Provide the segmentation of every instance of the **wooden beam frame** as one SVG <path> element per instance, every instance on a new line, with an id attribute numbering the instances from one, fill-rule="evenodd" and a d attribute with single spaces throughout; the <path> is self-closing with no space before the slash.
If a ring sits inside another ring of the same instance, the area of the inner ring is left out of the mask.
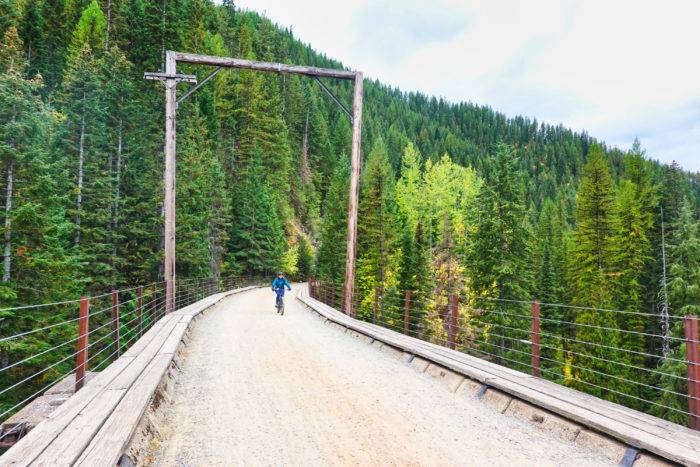
<path id="1" fill-rule="evenodd" d="M 355 277 L 355 269 L 360 166 L 361 162 L 361 131 L 363 88 L 363 76 L 362 72 L 247 60 L 235 58 L 211 56 L 171 51 L 166 51 L 165 73 L 146 73 L 145 78 L 165 81 L 165 165 L 164 182 L 165 186 L 164 201 L 164 268 L 166 288 L 166 313 L 174 311 L 175 277 L 175 214 L 176 125 L 177 99 L 176 86 L 179 81 L 197 82 L 193 75 L 177 75 L 177 62 L 213 66 L 220 68 L 235 68 L 278 73 L 295 74 L 317 78 L 324 77 L 354 81 L 354 94 L 351 119 L 353 125 L 351 155 L 351 168 L 349 194 L 346 266 L 344 285 L 344 305 L 346 314 L 353 314 L 352 300 Z M 193 87 L 182 97 L 180 101 L 198 89 L 216 73 L 216 71 L 201 83 Z"/>

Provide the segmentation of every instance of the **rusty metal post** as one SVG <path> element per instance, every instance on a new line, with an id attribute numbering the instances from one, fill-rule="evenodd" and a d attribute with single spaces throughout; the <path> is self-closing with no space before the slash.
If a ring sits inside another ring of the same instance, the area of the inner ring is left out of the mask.
<path id="1" fill-rule="evenodd" d="M 143 320 L 143 286 L 139 286 L 137 291 L 138 301 L 137 323 L 139 332 L 139 337 L 141 337 L 143 333 L 143 328 L 142 324 Z"/>
<path id="2" fill-rule="evenodd" d="M 410 333 L 409 324 L 410 326 L 410 310 L 411 294 L 410 290 L 406 290 L 405 295 L 405 299 L 404 322 L 404 334 L 409 335 Z"/>
<path id="3" fill-rule="evenodd" d="M 120 313 L 119 306 L 118 291 L 112 289 L 112 319 L 114 339 L 114 348 L 113 352 L 116 358 L 120 358 Z"/>
<path id="4" fill-rule="evenodd" d="M 451 315 L 450 323 L 449 346 L 452 350 L 456 348 L 456 343 L 459 326 L 458 321 L 458 297 L 454 294 L 450 294 L 449 298 L 450 306 L 450 317 Z"/>
<path id="5" fill-rule="evenodd" d="M 373 323 L 376 324 L 377 322 L 378 311 L 379 305 L 379 288 L 375 286 L 374 291 L 374 296 L 373 317 Z"/>
<path id="6" fill-rule="evenodd" d="M 76 362 L 75 391 L 76 392 L 82 388 L 84 384 L 85 374 L 87 364 L 88 346 L 89 311 L 89 298 L 85 297 L 81 297 L 80 302 L 77 345 Z"/>
<path id="7" fill-rule="evenodd" d="M 157 297 L 156 287 L 155 283 L 152 287 L 151 294 L 151 315 L 150 324 L 152 327 L 156 320 L 157 314 L 157 305 L 156 301 Z"/>
<path id="8" fill-rule="evenodd" d="M 540 377 L 540 304 L 538 301 L 534 301 L 531 306 L 532 319 L 531 322 L 531 364 L 533 376 Z"/>
<path id="9" fill-rule="evenodd" d="M 697 399 L 700 398 L 700 356 L 698 338 L 698 318 L 693 315 L 687 315 L 684 320 L 684 326 L 686 342 L 686 352 L 687 356 L 689 409 L 690 417 L 689 424 L 691 429 L 700 430 L 700 401 Z"/>

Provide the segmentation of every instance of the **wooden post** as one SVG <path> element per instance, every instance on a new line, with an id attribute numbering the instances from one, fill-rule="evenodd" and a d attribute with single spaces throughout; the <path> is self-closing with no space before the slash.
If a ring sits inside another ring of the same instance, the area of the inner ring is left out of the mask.
<path id="1" fill-rule="evenodd" d="M 120 316 L 118 295 L 118 291 L 112 289 L 112 319 L 114 338 L 114 348 L 113 352 L 116 358 L 120 358 Z"/>
<path id="2" fill-rule="evenodd" d="M 176 153 L 176 116 L 177 102 L 176 89 L 177 79 L 165 79 L 165 164 L 164 181 L 164 269 L 166 294 L 165 307 L 166 314 L 174 311 L 175 278 L 175 207 Z M 176 75 L 176 62 L 173 51 L 166 52 L 165 73 L 172 75 Z"/>
<path id="3" fill-rule="evenodd" d="M 138 308 L 137 321 L 139 336 L 140 338 L 143 334 L 143 325 L 142 327 L 143 320 L 143 286 L 139 286 L 137 291 L 138 301 Z"/>
<path id="4" fill-rule="evenodd" d="M 534 301 L 531 306 L 532 319 L 531 322 L 531 364 L 533 376 L 540 377 L 540 304 L 538 301 Z"/>
<path id="5" fill-rule="evenodd" d="M 450 294 L 449 298 L 450 306 L 450 317 L 451 315 L 450 323 L 449 346 L 452 350 L 456 348 L 456 343 L 459 326 L 458 321 L 459 316 L 458 313 L 458 297 L 454 294 Z"/>
<path id="6" fill-rule="evenodd" d="M 700 354 L 699 350 L 700 346 L 698 342 L 699 335 L 698 330 L 698 318 L 693 315 L 687 315 L 684 320 L 684 324 L 686 343 L 687 364 L 688 372 L 688 400 L 690 417 L 689 424 L 690 428 L 696 430 L 700 430 L 700 399 Z"/>
<path id="7" fill-rule="evenodd" d="M 361 133 L 362 111 L 363 87 L 363 74 L 359 72 L 355 74 L 354 87 L 353 110 L 353 126 L 351 156 L 351 173 L 349 193 L 346 265 L 344 289 L 345 303 L 351 303 L 352 297 L 352 292 L 355 280 L 355 266 L 357 223 L 358 200 L 359 196 L 359 183 L 361 159 Z M 352 309 L 346 311 L 346 313 L 352 316 Z"/>
<path id="8" fill-rule="evenodd" d="M 156 286 L 157 285 L 153 284 L 151 294 L 151 313 L 150 324 L 152 327 L 156 320 L 157 316 L 157 306 L 156 301 L 157 297 Z"/>
<path id="9" fill-rule="evenodd" d="M 404 334 L 410 335 L 410 328 L 409 330 L 410 322 L 410 310 L 411 294 L 410 290 L 406 290 L 405 295 L 405 300 L 404 323 Z"/>
<path id="10" fill-rule="evenodd" d="M 375 286 L 374 291 L 374 296 L 373 317 L 373 323 L 376 324 L 377 322 L 379 303 L 379 288 Z"/>
<path id="11" fill-rule="evenodd" d="M 89 311 L 89 298 L 85 297 L 81 297 L 80 301 L 77 348 L 76 361 L 75 392 L 79 391 L 84 386 L 85 373 L 87 364 L 88 346 Z"/>

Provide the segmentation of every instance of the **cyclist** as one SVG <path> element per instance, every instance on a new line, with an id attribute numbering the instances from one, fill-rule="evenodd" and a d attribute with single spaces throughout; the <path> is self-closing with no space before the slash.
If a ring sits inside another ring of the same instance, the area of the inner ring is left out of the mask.
<path id="1" fill-rule="evenodd" d="M 284 294 L 285 287 L 291 291 L 291 286 L 284 276 L 283 272 L 277 272 L 277 276 L 272 282 L 272 290 L 276 292 L 276 306 L 278 306 L 280 300 L 283 298 Z"/>

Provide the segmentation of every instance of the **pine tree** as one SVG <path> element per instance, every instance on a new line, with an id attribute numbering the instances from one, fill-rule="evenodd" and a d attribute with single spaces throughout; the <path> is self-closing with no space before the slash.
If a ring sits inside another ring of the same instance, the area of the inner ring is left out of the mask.
<path id="1" fill-rule="evenodd" d="M 313 248 L 306 236 L 302 235 L 299 238 L 298 246 L 297 277 L 301 280 L 306 280 L 313 275 L 313 267 L 314 253 Z"/>
<path id="2" fill-rule="evenodd" d="M 43 3 L 39 1 L 34 2 L 28 2 L 24 10 L 21 21 L 20 34 L 25 47 L 28 66 L 28 73 L 31 77 L 41 72 L 42 68 L 46 66 L 46 26 L 42 12 Z"/>
<path id="3" fill-rule="evenodd" d="M 472 287 L 477 297 L 485 297 L 489 299 L 477 302 L 479 307 L 487 311 L 479 318 L 483 324 L 484 341 L 492 340 L 493 344 L 485 346 L 484 351 L 499 356 L 501 363 L 506 364 L 526 360 L 520 350 L 522 333 L 511 329 L 527 329 L 528 320 L 516 316 L 529 313 L 528 308 L 502 300 L 528 301 L 533 279 L 529 264 L 531 232 L 525 218 L 525 192 L 521 173 L 515 167 L 515 154 L 512 147 L 498 144 L 491 175 L 482 186 L 477 199 L 478 217 L 473 245 L 469 253 L 469 261 L 472 277 Z M 522 370 L 527 370 L 527 366 L 515 365 Z M 509 314 L 498 313 L 504 310 Z"/>
<path id="4" fill-rule="evenodd" d="M 613 305 L 613 277 L 615 246 L 614 235 L 618 220 L 616 214 L 613 183 L 609 173 L 608 162 L 600 146 L 592 146 L 577 197 L 576 215 L 575 246 L 571 259 L 571 277 L 574 288 L 574 304 L 586 307 L 577 311 L 575 320 L 576 338 L 579 342 L 572 344 L 571 372 L 574 380 L 567 382 L 574 386 L 595 395 L 617 401 L 620 396 L 603 388 L 614 387 L 620 392 L 626 392 L 620 381 L 610 377 L 618 372 L 618 364 L 622 357 L 619 352 L 611 349 L 620 347 L 620 335 L 614 312 L 597 309 L 610 309 Z M 605 343 L 606 347 L 598 347 L 595 343 Z"/>
<path id="5" fill-rule="evenodd" d="M 669 299 L 673 318 L 671 322 L 673 335 L 676 339 L 671 341 L 672 352 L 669 358 L 665 359 L 659 369 L 660 377 L 657 384 L 663 390 L 655 392 L 656 405 L 652 406 L 652 413 L 679 424 L 688 425 L 688 398 L 677 394 L 687 394 L 687 378 L 686 349 L 683 340 L 684 334 L 682 317 L 688 315 L 700 315 L 700 223 L 690 201 L 686 199 L 682 204 L 676 228 L 669 240 Z"/>
<path id="6" fill-rule="evenodd" d="M 423 191 L 423 185 L 421 169 L 421 154 L 411 142 L 406 147 L 404 151 L 401 168 L 401 176 L 396 185 L 396 200 L 398 212 L 402 219 L 405 221 L 407 234 L 409 239 L 414 234 L 417 224 L 421 221 L 420 217 L 421 213 L 425 211 L 424 205 L 425 195 Z"/>
<path id="7" fill-rule="evenodd" d="M 347 234 L 347 209 L 349 194 L 350 165 L 347 156 L 341 156 L 336 167 L 328 189 L 321 226 L 320 244 L 316 258 L 316 271 L 319 279 L 339 284 L 343 282 L 345 270 Z"/>
<path id="8" fill-rule="evenodd" d="M 107 32 L 107 21 L 99 5 L 96 0 L 92 0 L 88 7 L 82 13 L 73 33 L 68 49 L 68 59 L 72 60 L 75 55 L 80 53 L 87 45 L 90 48 L 93 54 L 98 55 L 104 48 Z"/>
<path id="9" fill-rule="evenodd" d="M 124 202 L 123 197 L 123 178 L 124 166 L 129 157 L 130 147 L 128 143 L 128 136 L 133 127 L 133 100 L 135 96 L 134 86 L 130 78 L 132 71 L 132 66 L 121 51 L 114 45 L 104 55 L 101 65 L 101 77 L 103 84 L 103 96 L 102 100 L 107 111 L 106 115 L 105 126 L 109 136 L 106 149 L 108 153 L 107 160 L 107 165 L 110 182 L 110 193 L 109 197 L 110 209 L 108 228 L 108 242 L 111 249 L 112 281 L 113 285 L 119 282 L 118 272 L 124 269 L 124 259 L 119 254 L 119 244 L 123 242 L 126 232 L 130 227 L 123 223 L 122 207 Z"/>
<path id="10" fill-rule="evenodd" d="M 367 160 L 362 174 L 360 200 L 358 211 L 358 245 L 357 284 L 362 296 L 368 297 L 373 295 L 375 288 L 385 288 L 387 284 L 387 276 L 395 229 L 394 220 L 395 209 L 394 176 L 383 141 L 380 136 L 375 142 Z"/>
<path id="11" fill-rule="evenodd" d="M 28 67 L 16 29 L 9 28 L 0 47 L 0 119 L 8 123 L 0 127 L 0 154 L 4 185 L 5 204 L 2 223 L 3 247 L 3 277 L 0 295 L 3 307 L 21 303 L 37 303 L 64 299 L 68 295 L 77 293 L 80 285 L 76 279 L 77 260 L 68 247 L 70 227 L 64 216 L 64 195 L 58 182 L 66 175 L 50 153 L 50 138 L 57 119 L 39 96 L 43 83 L 39 77 L 27 78 Z M 24 313 L 23 318 L 44 318 Z"/>
<path id="12" fill-rule="evenodd" d="M 283 228 L 279 218 L 275 198 L 267 183 L 261 160 L 263 156 L 262 151 L 254 150 L 251 154 L 250 164 L 245 179 L 236 191 L 233 207 L 233 220 L 231 238 L 229 248 L 238 267 L 250 275 L 260 273 L 268 275 L 280 267 L 282 256 L 286 249 L 286 244 Z"/>

